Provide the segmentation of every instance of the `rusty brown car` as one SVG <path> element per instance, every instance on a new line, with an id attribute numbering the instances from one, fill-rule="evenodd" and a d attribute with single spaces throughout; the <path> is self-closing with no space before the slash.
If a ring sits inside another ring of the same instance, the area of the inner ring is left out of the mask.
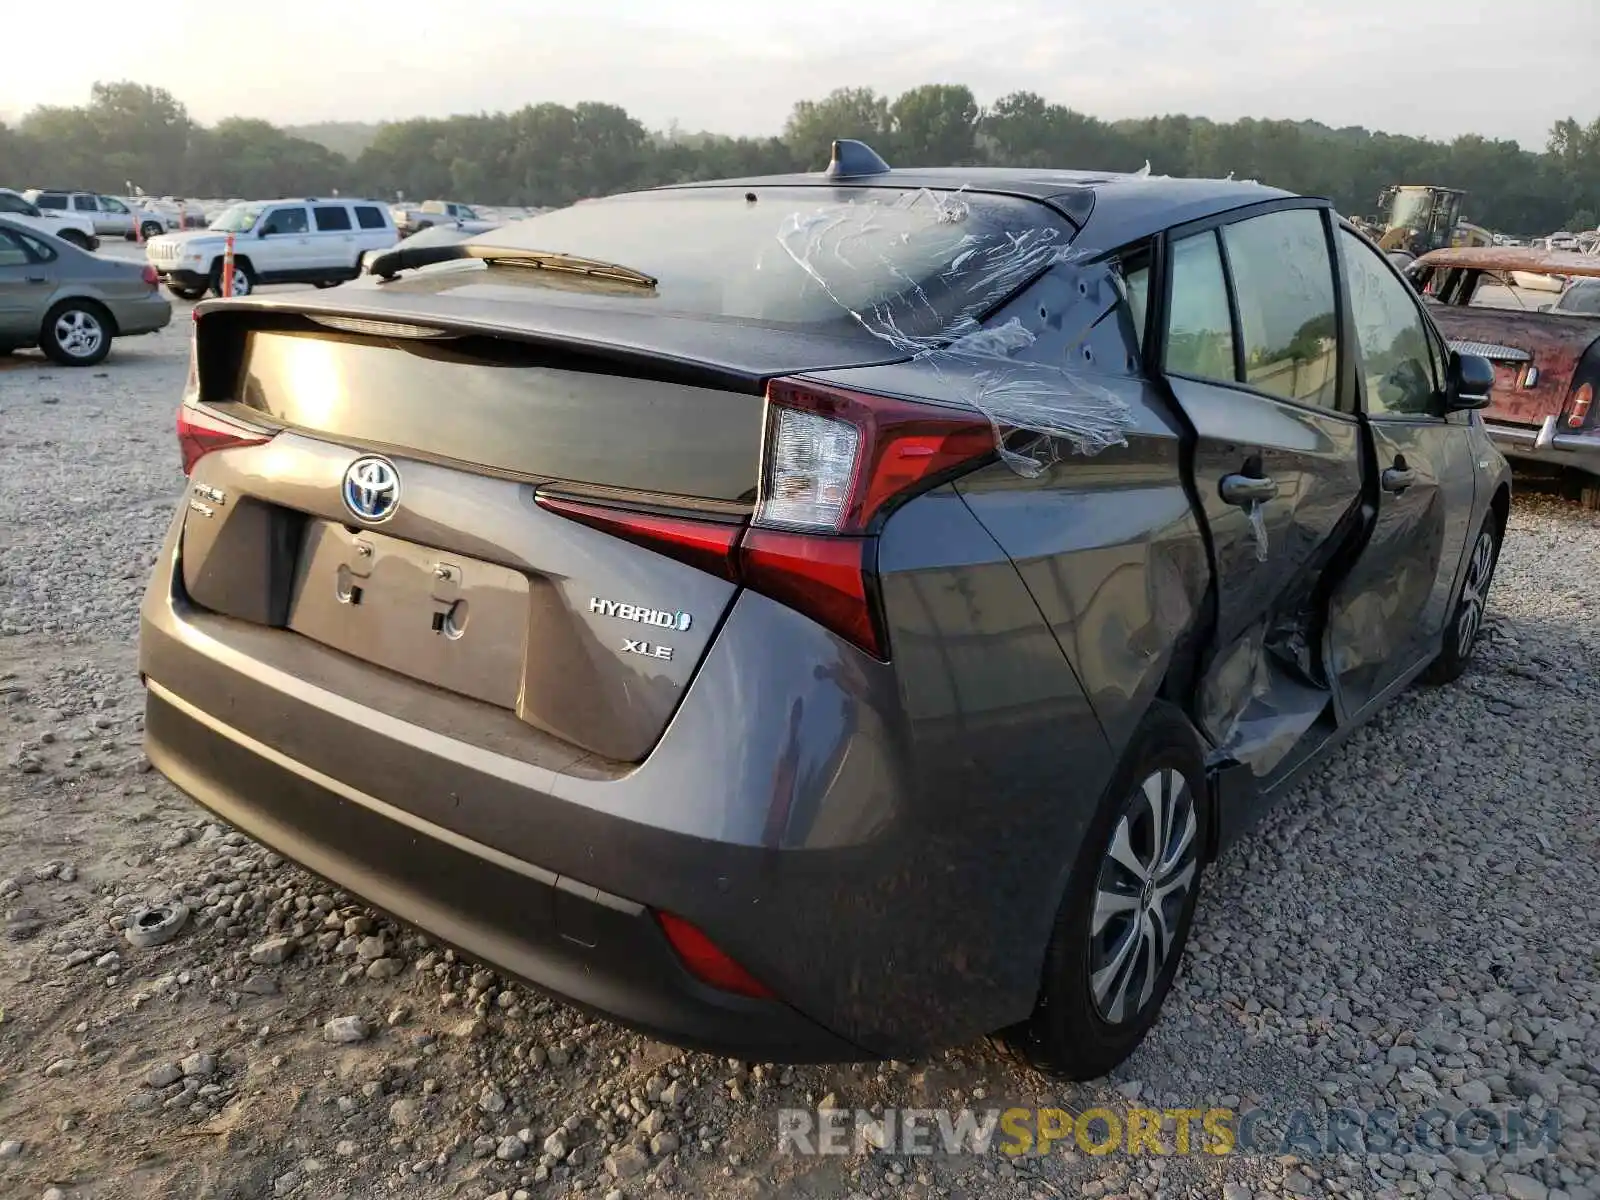
<path id="1" fill-rule="evenodd" d="M 1438 250 L 1421 257 L 1409 272 L 1453 349 L 1487 358 L 1494 364 L 1496 377 L 1490 406 L 1481 414 L 1492 437 L 1513 464 L 1540 464 L 1569 470 L 1584 506 L 1600 510 L 1600 411 L 1593 402 L 1600 385 L 1600 314 L 1592 303 L 1566 303 L 1569 294 L 1586 293 L 1600 277 L 1600 255 L 1506 247 L 1458 247 Z M 1542 293 L 1529 287 L 1544 279 L 1554 286 Z"/>

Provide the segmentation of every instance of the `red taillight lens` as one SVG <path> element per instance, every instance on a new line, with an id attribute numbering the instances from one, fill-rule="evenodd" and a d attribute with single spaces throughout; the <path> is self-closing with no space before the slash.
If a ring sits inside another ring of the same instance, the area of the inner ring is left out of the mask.
<path id="1" fill-rule="evenodd" d="M 867 584 L 867 557 L 872 539 L 857 537 L 822 537 L 801 533 L 751 527 L 740 545 L 741 581 L 754 590 L 803 613 L 879 659 L 887 657 L 877 630 Z"/>
<path id="2" fill-rule="evenodd" d="M 159 285 L 159 278 L 155 268 L 151 265 L 146 265 L 141 272 L 141 277 L 144 283 L 153 289 Z"/>
<path id="3" fill-rule="evenodd" d="M 657 912 L 655 916 L 674 951 L 690 973 L 703 982 L 720 990 L 760 999 L 774 999 L 774 993 L 714 944 L 708 936 L 688 921 L 667 912 Z"/>
<path id="4" fill-rule="evenodd" d="M 1594 391 L 1593 386 L 1586 382 L 1580 386 L 1574 394 L 1572 408 L 1566 420 L 1570 428 L 1582 428 L 1588 418 L 1592 404 Z"/>
<path id="5" fill-rule="evenodd" d="M 667 516 L 587 502 L 541 493 L 536 498 L 541 507 L 727 579 L 737 579 L 734 551 L 743 527 L 739 524 L 721 524 L 706 520 Z"/>
<path id="6" fill-rule="evenodd" d="M 869 581 L 878 527 L 893 508 L 954 470 L 977 462 L 995 453 L 994 433 L 986 417 L 975 411 L 953 410 L 797 380 L 778 380 L 769 385 L 761 478 L 754 515 L 749 528 L 690 517 L 670 516 L 547 494 L 537 496 L 542 507 L 746 586 L 801 612 L 879 659 L 888 657 Z"/>
<path id="7" fill-rule="evenodd" d="M 270 440 L 271 435 L 236 424 L 208 411 L 185 404 L 179 407 L 176 425 L 184 475 L 189 477 L 196 462 L 205 455 L 223 449 L 264 443 Z"/>

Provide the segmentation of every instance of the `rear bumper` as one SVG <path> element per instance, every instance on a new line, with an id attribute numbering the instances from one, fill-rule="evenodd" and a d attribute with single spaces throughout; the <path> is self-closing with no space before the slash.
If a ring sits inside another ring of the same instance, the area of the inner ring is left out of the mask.
<path id="1" fill-rule="evenodd" d="M 152 292 L 149 296 L 141 299 L 120 301 L 111 306 L 119 336 L 127 336 L 151 333 L 166 327 L 170 323 L 172 312 L 171 303 L 157 292 Z"/>
<path id="2" fill-rule="evenodd" d="M 1486 421 L 1485 426 L 1491 438 L 1508 459 L 1545 463 L 1550 465 L 1569 467 L 1600 475 L 1600 431 L 1565 432 L 1552 425 L 1549 431 Z"/>
<path id="3" fill-rule="evenodd" d="M 147 746 L 153 764 L 196 801 L 245 833 L 335 884 L 480 961 L 487 962 L 553 995 L 670 1041 L 719 1053 L 766 1060 L 831 1061 L 865 1057 L 860 1051 L 781 1003 L 727 995 L 701 985 L 681 967 L 649 911 L 642 905 L 463 838 L 286 758 L 151 681 L 146 706 Z"/>

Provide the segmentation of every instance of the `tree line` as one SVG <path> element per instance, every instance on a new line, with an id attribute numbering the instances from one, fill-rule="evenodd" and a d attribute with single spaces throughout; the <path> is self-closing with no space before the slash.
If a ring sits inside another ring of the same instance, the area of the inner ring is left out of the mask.
<path id="1" fill-rule="evenodd" d="M 233 117 L 203 126 L 166 90 L 128 82 L 94 84 L 88 105 L 37 107 L 11 129 L 0 122 L 0 185 L 75 187 L 121 194 L 131 183 L 151 194 L 260 198 L 331 193 L 552 206 L 619 190 L 693 180 L 821 169 L 833 137 L 862 137 L 894 165 L 1008 165 L 1128 171 L 1150 163 L 1157 174 L 1249 178 L 1297 192 L 1328 196 L 1351 216 L 1374 213 L 1379 190 L 1393 182 L 1431 183 L 1466 189 L 1468 219 L 1498 230 L 1529 235 L 1600 225 L 1600 116 L 1584 125 L 1570 118 L 1555 123 L 1542 152 L 1468 133 L 1447 142 L 1309 122 L 1245 119 L 1230 123 L 1179 115 L 1106 122 L 1024 90 L 981 107 L 967 86 L 929 83 L 892 98 L 868 88 L 848 88 L 796 104 L 780 136 L 757 138 L 651 130 L 616 104 L 531 104 L 515 111 L 386 122 L 361 139 L 358 126 L 338 125 L 344 145 L 365 144 L 353 157 L 260 120 Z"/>

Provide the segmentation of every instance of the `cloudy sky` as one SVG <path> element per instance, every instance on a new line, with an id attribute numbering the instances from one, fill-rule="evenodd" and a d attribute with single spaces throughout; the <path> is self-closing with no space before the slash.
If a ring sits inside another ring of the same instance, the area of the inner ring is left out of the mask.
<path id="1" fill-rule="evenodd" d="M 591 99 L 618 102 L 648 124 L 748 134 L 776 133 L 794 101 L 846 85 L 867 85 L 890 94 L 923 82 L 965 82 L 983 103 L 1022 88 L 1107 119 L 1181 111 L 1226 120 L 1245 116 L 1305 118 L 1441 138 L 1471 131 L 1541 149 L 1554 119 L 1600 117 L 1600 14 L 1596 0 L 1336 0 L 743 0 L 271 0 L 262 4 L 194 4 L 187 0 L 78 0 L 65 7 L 24 1 L 0 18 L 10 46 L 48 45 L 48 54 L 8 54 L 0 78 L 0 113 L 13 118 L 37 103 L 82 104 L 93 80 L 125 78 L 166 87 L 202 121 L 245 114 L 284 123 L 388 119 Z"/>

